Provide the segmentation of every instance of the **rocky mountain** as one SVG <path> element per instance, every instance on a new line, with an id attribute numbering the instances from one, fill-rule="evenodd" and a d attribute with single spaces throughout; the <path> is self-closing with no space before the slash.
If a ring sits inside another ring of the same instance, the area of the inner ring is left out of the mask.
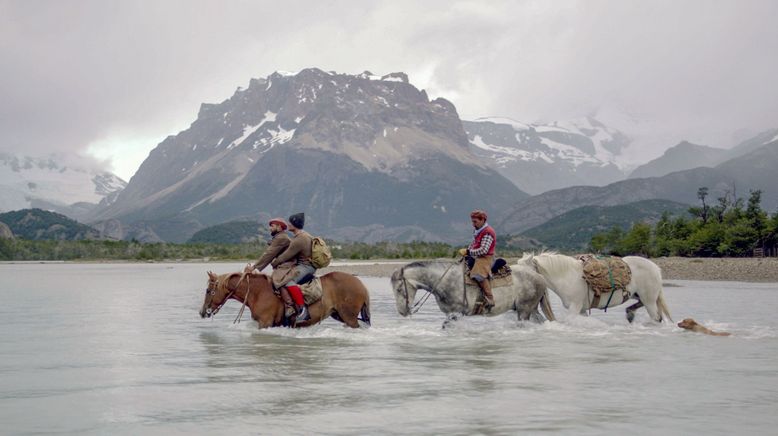
<path id="1" fill-rule="evenodd" d="M 662 156 L 636 168 L 629 176 L 629 178 L 659 177 L 674 172 L 702 166 L 711 167 L 720 162 L 727 155 L 727 150 L 694 144 L 684 141 L 666 150 Z"/>
<path id="2" fill-rule="evenodd" d="M 546 247 L 561 250 L 585 251 L 595 234 L 605 232 L 615 226 L 628 230 L 634 223 L 643 222 L 656 223 L 665 211 L 674 216 L 687 216 L 689 205 L 666 200 L 645 200 L 637 202 L 629 203 L 616 206 L 599 206 L 593 205 L 579 207 L 555 217 L 540 225 L 525 231 L 523 235 L 543 242 Z"/>
<path id="3" fill-rule="evenodd" d="M 745 155 L 771 142 L 778 140 L 778 128 L 774 128 L 762 132 L 755 136 L 740 143 L 726 152 L 726 154 L 716 163 L 719 163 Z"/>
<path id="4" fill-rule="evenodd" d="M 671 173 L 661 177 L 631 179 L 611 184 L 603 187 L 585 186 L 578 186 L 546 192 L 518 202 L 497 225 L 505 232 L 518 233 L 542 224 L 555 217 L 579 207 L 592 205 L 601 206 L 611 206 L 651 199 L 663 199 L 689 204 L 698 204 L 697 191 L 699 187 L 708 187 L 710 199 L 714 199 L 727 193 L 735 194 L 739 197 L 747 197 L 749 189 L 762 189 L 762 206 L 769 211 L 775 211 L 778 206 L 778 171 L 778 138 L 742 156 L 731 159 L 712 168 L 702 167 Z"/>
<path id="5" fill-rule="evenodd" d="M 39 209 L 24 209 L 0 214 L 0 222 L 5 223 L 16 237 L 32 240 L 67 240 L 100 239 L 101 235 L 94 229 L 60 214 Z"/>
<path id="6" fill-rule="evenodd" d="M 0 239 L 14 239 L 15 237 L 11 229 L 5 223 L 1 222 L 0 223 Z"/>
<path id="7" fill-rule="evenodd" d="M 153 150 L 113 204 L 102 207 L 93 220 L 117 219 L 124 225 L 144 225 L 164 240 L 183 241 L 205 226 L 241 219 L 263 220 L 300 211 L 307 212 L 307 229 L 340 240 L 369 240 L 379 237 L 443 239 L 469 231 L 468 212 L 477 206 L 497 215 L 527 195 L 474 156 L 454 105 L 441 98 L 430 101 L 425 91 L 415 88 L 401 72 L 378 77 L 370 73 L 347 75 L 311 68 L 295 74 L 275 73 L 263 79 L 252 79 L 246 89 L 239 88 L 232 97 L 218 104 L 202 104 L 197 118 L 188 129 L 165 139 Z"/>
<path id="8" fill-rule="evenodd" d="M 57 211 L 75 219 L 83 219 L 99 203 L 108 204 L 126 186 L 126 182 L 112 173 L 97 169 L 82 160 L 72 156 L 54 155 L 42 157 L 19 156 L 0 153 L 0 212 L 30 208 L 38 208 Z"/>
<path id="9" fill-rule="evenodd" d="M 462 121 L 467 133 L 471 151 L 477 155 L 524 191 L 534 194 L 575 185 L 604 185 L 625 178 L 624 166 L 619 158 L 620 154 L 630 141 L 626 135 L 605 125 L 591 116 L 576 120 L 543 124 L 526 124 L 503 118 L 481 118 L 474 121 Z"/>

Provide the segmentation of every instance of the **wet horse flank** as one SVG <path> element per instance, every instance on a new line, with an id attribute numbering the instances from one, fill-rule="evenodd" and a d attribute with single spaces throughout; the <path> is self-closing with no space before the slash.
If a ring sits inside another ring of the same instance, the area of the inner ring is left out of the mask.
<path id="1" fill-rule="evenodd" d="M 273 292 L 269 277 L 264 274 L 250 274 L 245 276 L 240 273 L 232 273 L 217 275 L 208 271 L 208 283 L 202 307 L 199 313 L 202 318 L 210 317 L 216 314 L 229 299 L 234 299 L 242 304 L 244 300 L 259 328 L 284 326 L 284 304 Z M 322 298 L 309 306 L 310 320 L 298 323 L 294 327 L 304 327 L 316 324 L 329 316 L 353 328 L 361 327 L 359 321 L 370 324 L 369 294 L 363 283 L 352 275 L 338 271 L 321 276 Z"/>

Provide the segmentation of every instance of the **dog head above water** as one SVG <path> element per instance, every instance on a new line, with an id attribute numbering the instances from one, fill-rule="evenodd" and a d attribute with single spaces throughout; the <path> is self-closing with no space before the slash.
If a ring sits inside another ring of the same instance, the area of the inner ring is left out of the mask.
<path id="1" fill-rule="evenodd" d="M 694 326 L 699 326 L 699 325 L 694 319 L 690 318 L 686 318 L 678 323 L 677 326 L 686 329 L 690 329 L 690 330 L 694 328 Z"/>
<path id="2" fill-rule="evenodd" d="M 731 334 L 727 332 L 715 332 L 701 325 L 691 318 L 686 318 L 677 324 L 679 327 L 699 333 L 702 333 L 714 336 L 730 336 Z"/>

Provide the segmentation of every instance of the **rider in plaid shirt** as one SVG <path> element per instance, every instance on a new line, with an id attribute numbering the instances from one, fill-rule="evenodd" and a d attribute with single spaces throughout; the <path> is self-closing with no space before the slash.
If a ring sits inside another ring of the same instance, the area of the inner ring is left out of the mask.
<path id="1" fill-rule="evenodd" d="M 473 241 L 467 249 L 460 250 L 460 254 L 472 256 L 476 260 L 470 272 L 470 277 L 479 284 L 484 296 L 485 306 L 488 309 L 494 306 L 494 298 L 491 289 L 491 267 L 493 262 L 496 242 L 496 234 L 494 230 L 487 222 L 487 215 L 485 211 L 481 210 L 475 210 L 470 215 L 472 224 L 474 228 Z"/>

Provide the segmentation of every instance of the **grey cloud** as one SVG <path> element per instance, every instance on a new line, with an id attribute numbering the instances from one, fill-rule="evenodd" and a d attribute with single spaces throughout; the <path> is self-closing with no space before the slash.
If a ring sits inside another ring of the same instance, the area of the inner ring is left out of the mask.
<path id="1" fill-rule="evenodd" d="M 525 121 L 560 119 L 584 115 L 601 106 L 614 105 L 642 115 L 665 133 L 727 145 L 723 134 L 741 128 L 757 130 L 778 125 L 778 88 L 775 84 L 778 44 L 778 32 L 773 22 L 778 13 L 778 3 L 769 1 L 611 1 L 515 2 L 443 2 L 336 2 L 164 1 L 0 2 L 0 150 L 32 151 L 83 150 L 91 142 L 114 134 L 143 137 L 175 133 L 194 119 L 200 102 L 226 99 L 237 86 L 276 70 L 293 70 L 311 66 L 352 73 L 368 69 L 378 73 L 407 71 L 412 82 L 420 81 L 432 95 L 450 98 L 464 117 L 502 115 Z"/>

